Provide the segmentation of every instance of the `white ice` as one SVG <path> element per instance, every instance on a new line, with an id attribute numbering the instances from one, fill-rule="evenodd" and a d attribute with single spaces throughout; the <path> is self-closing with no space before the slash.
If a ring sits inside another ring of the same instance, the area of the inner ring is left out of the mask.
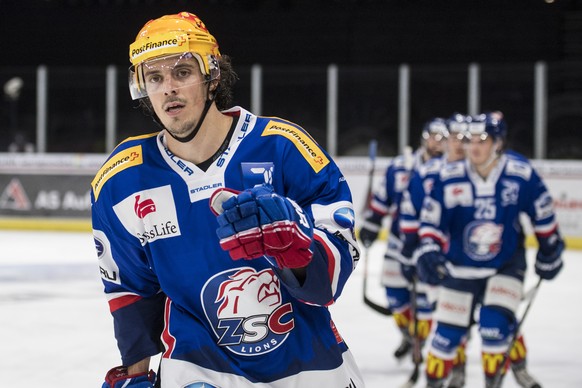
<path id="1" fill-rule="evenodd" d="M 12 388 L 49 387 L 59 388 L 100 387 L 106 370 L 121 363 L 113 335 L 112 323 L 98 273 L 92 237 L 88 233 L 0 231 L 0 386 Z M 523 326 L 528 352 L 528 370 L 547 388 L 582 388 L 582 313 L 579 306 L 582 293 L 582 252 L 566 251 L 564 271 L 553 281 L 543 282 Z M 412 363 L 408 360 L 400 364 L 392 356 L 400 337 L 391 318 L 380 315 L 362 303 L 363 262 L 350 279 L 338 303 L 330 308 L 336 325 L 352 350 L 363 374 L 368 388 L 398 387 L 407 380 L 412 370 Z M 370 250 L 368 293 L 378 303 L 384 303 L 384 295 L 378 279 L 384 243 L 378 242 Z M 478 335 L 474 331 L 468 350 L 468 388 L 483 386 Z M 510 373 L 505 380 L 504 388 L 518 387 Z M 535 283 L 535 274 L 529 273 L 526 289 Z M 422 375 L 416 386 L 423 387 L 426 381 Z M 530 251 L 528 258 L 533 261 L 534 251 Z"/>

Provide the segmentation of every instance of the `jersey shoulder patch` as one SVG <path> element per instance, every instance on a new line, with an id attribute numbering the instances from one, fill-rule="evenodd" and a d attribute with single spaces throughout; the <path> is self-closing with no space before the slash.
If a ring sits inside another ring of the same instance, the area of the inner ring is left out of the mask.
<path id="1" fill-rule="evenodd" d="M 143 154 L 141 140 L 150 138 L 157 135 L 157 133 L 152 134 L 128 138 L 117 146 L 106 161 L 99 170 L 91 183 L 91 187 L 93 191 L 95 201 L 97 201 L 99 195 L 105 183 L 118 173 L 130 167 L 139 165 L 143 163 Z"/>
<path id="2" fill-rule="evenodd" d="M 465 165 L 464 161 L 458 161 L 454 162 L 444 163 L 440 175 L 441 181 L 445 181 L 449 179 L 457 178 L 465 176 Z"/>
<path id="3" fill-rule="evenodd" d="M 398 155 L 392 159 L 391 164 L 392 167 L 398 169 L 405 169 L 406 167 L 406 160 L 404 156 L 405 155 Z"/>
<path id="4" fill-rule="evenodd" d="M 508 157 L 505 171 L 508 176 L 516 176 L 521 178 L 527 181 L 530 179 L 532 172 L 532 168 L 530 164 L 524 161 L 515 159 L 509 159 Z"/>
<path id="5" fill-rule="evenodd" d="M 441 168 L 442 170 L 444 164 L 445 164 L 442 158 L 433 158 L 428 161 L 424 164 L 420 166 L 419 166 L 418 170 L 421 177 L 426 177 L 427 175 L 431 175 L 436 174 L 441 171 Z"/>
<path id="6" fill-rule="evenodd" d="M 261 135 L 264 136 L 278 135 L 287 138 L 294 145 L 316 173 L 317 173 L 331 162 L 316 142 L 304 129 L 297 125 L 290 122 L 279 119 L 270 119 L 266 125 Z"/>

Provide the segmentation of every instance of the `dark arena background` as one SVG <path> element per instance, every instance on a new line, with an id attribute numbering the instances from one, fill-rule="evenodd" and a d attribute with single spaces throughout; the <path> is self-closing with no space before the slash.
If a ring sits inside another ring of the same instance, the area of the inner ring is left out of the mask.
<path id="1" fill-rule="evenodd" d="M 419 0 L 212 0 L 203 1 L 163 0 L 0 0 L 0 30 L 1 34 L 0 85 L 17 76 L 24 81 L 18 102 L 5 95 L 0 106 L 0 149 L 5 150 L 12 138 L 20 133 L 34 143 L 37 115 L 35 102 L 37 67 L 43 65 L 47 67 L 49 91 L 46 152 L 106 152 L 105 75 L 107 66 L 115 66 L 118 76 L 116 140 L 153 128 L 151 121 L 135 110 L 127 92 L 128 46 L 146 21 L 167 14 L 187 10 L 197 14 L 217 38 L 222 52 L 231 56 L 240 77 L 235 97 L 237 104 L 250 107 L 250 75 L 253 64 L 262 68 L 262 114 L 286 117 L 304 126 L 322 143 L 328 142 L 326 109 L 328 65 L 337 65 L 338 76 L 337 155 L 362 155 L 371 137 L 379 140 L 379 154 L 390 156 L 397 154 L 399 141 L 415 146 L 423 123 L 434 116 L 447 116 L 454 112 L 469 112 L 467 89 L 470 64 L 478 66 L 479 100 L 472 106 L 478 111 L 500 109 L 505 114 L 513 147 L 527 156 L 556 159 L 577 159 L 582 157 L 582 147 L 577 140 L 582 121 L 582 2 L 574 0 L 455 0 L 441 1 Z M 546 132 L 543 149 L 536 154 L 534 130 L 536 126 L 535 85 L 536 64 L 544 64 L 546 95 L 543 121 Z M 410 100 L 406 142 L 398 133 L 399 120 L 398 101 L 399 70 L 402 65 L 408 66 Z"/>

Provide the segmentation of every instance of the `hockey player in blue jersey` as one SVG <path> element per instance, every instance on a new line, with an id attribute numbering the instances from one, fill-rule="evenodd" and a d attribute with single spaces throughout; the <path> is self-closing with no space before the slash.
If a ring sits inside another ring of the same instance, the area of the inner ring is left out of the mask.
<path id="1" fill-rule="evenodd" d="M 403 237 L 403 255 L 408 256 L 415 250 L 419 243 L 418 232 L 420 225 L 419 215 L 425 196 L 430 193 L 434 184 L 445 164 L 465 160 L 465 153 L 468 125 L 472 120 L 471 116 L 455 113 L 447 121 L 447 130 L 445 146 L 445 153 L 442 158 L 436 158 L 432 160 L 413 172 L 407 189 L 404 194 L 401 209 L 400 225 Z M 539 384 L 529 373 L 526 368 L 526 361 L 527 351 L 522 333 L 520 334 L 513 347 L 511 354 L 511 368 L 518 383 L 525 388 L 540 388 Z M 453 360 L 451 372 L 447 384 L 447 388 L 460 388 L 465 386 L 466 354 L 465 356 L 466 339 L 463 339 Z M 498 116 L 497 121 L 500 126 L 507 127 L 500 112 L 495 112 L 490 114 Z M 506 150 L 506 155 L 517 158 L 526 159 L 512 151 Z"/>
<path id="2" fill-rule="evenodd" d="M 465 155 L 464 148 L 464 142 L 468 119 L 465 115 L 455 114 L 450 118 L 446 120 L 446 128 L 443 133 L 445 139 L 442 157 L 432 159 L 414 169 L 411 173 L 408 186 L 404 192 L 400 208 L 399 226 L 402 238 L 402 259 L 405 263 L 407 273 L 409 277 L 416 275 L 416 271 L 413 254 L 419 243 L 418 234 L 420 223 L 419 216 L 424 198 L 430 191 L 441 170 L 446 163 L 464 159 Z M 417 324 L 416 332 L 422 348 L 431 331 L 432 323 L 432 311 L 434 307 L 436 291 L 432 286 L 418 280 L 415 284 L 420 301 L 417 313 Z M 464 348 L 460 347 L 454 365 L 460 369 L 464 364 Z"/>
<path id="3" fill-rule="evenodd" d="M 452 367 L 457 348 L 471 324 L 472 314 L 477 303 L 481 304 L 479 319 L 479 331 L 482 338 L 482 360 L 487 388 L 493 387 L 495 374 L 505 373 L 507 363 L 500 364 L 515 334 L 516 312 L 521 300 L 526 265 L 524 234 L 519 219 L 521 211 L 529 216 L 539 245 L 535 266 L 536 273 L 543 279 L 553 279 L 562 268 L 561 256 L 564 246 L 557 224 L 550 194 L 540 177 L 525 159 L 503 153 L 506 135 L 504 126 L 499 125 L 498 117 L 490 114 L 474 117 L 469 126 L 468 160 L 445 165 L 423 205 L 419 233 L 421 244 L 415 253 L 419 278 L 429 283 L 440 285 L 435 318 L 437 324 L 429 351 L 426 368 L 428 387 L 443 387 Z"/>
<path id="4" fill-rule="evenodd" d="M 143 27 L 130 47 L 130 92 L 163 129 L 152 134 L 129 138 L 118 145 L 92 181 L 92 221 L 102 280 L 111 312 L 122 365 L 108 371 L 103 388 L 152 387 L 157 378 L 162 387 L 332 387 L 364 387 L 363 379 L 347 346 L 335 326 L 328 308 L 340 295 L 360 256 L 354 233 L 354 216 L 351 194 L 344 176 L 330 157 L 302 127 L 279 118 L 259 117 L 240 107 L 227 109 L 236 77 L 228 57 L 220 54 L 216 40 L 197 16 L 184 12 L 152 20 Z M 149 370 L 150 358 L 162 352 L 159 374 Z"/>
<path id="5" fill-rule="evenodd" d="M 408 261 L 411 259 L 401 256 L 402 244 L 402 237 L 399 225 L 400 213 L 400 205 L 402 196 L 408 185 L 409 176 L 411 171 L 427 163 L 432 159 L 442 156 L 444 135 L 446 131 L 446 125 L 443 118 L 434 118 L 424 124 L 421 136 L 421 147 L 413 154 L 404 154 L 395 158 L 387 169 L 381 186 L 375 190 L 364 215 L 365 219 L 360 232 L 360 239 L 365 247 L 371 246 L 380 232 L 384 218 L 390 216 L 390 224 L 387 249 L 383 262 L 382 283 L 385 288 L 389 305 L 392 310 L 395 322 L 403 337 L 402 341 L 393 354 L 399 360 L 412 350 L 410 295 L 411 279 L 410 274 L 405 271 L 410 268 Z M 424 338 L 429 334 L 427 314 L 431 311 L 424 293 L 418 293 L 419 318 L 418 323 L 418 334 Z"/>
<path id="6" fill-rule="evenodd" d="M 516 381 L 522 388 L 541 388 L 540 384 L 529 372 L 527 368 L 527 358 L 528 352 L 523 334 L 521 331 L 513 344 L 513 346 L 509 355 L 510 366 Z M 502 132 L 506 133 L 507 129 L 507 125 L 501 111 L 494 111 L 484 114 L 482 118 L 491 122 L 495 122 Z M 530 164 L 529 160 L 525 156 L 518 153 L 511 149 L 505 148 L 504 153 L 507 157 L 519 160 L 525 163 Z M 453 373 L 455 370 L 453 367 Z"/>
<path id="7" fill-rule="evenodd" d="M 465 145 L 466 133 L 470 117 L 457 113 L 446 120 L 446 127 L 443 133 L 445 139 L 442 157 L 432 159 L 414 169 L 410 176 L 409 183 L 403 194 L 400 213 L 399 224 L 403 240 L 403 255 L 407 257 L 411 257 L 413 252 L 417 247 L 419 242 L 418 236 L 418 232 L 420 224 L 419 216 L 423 201 L 425 197 L 431 190 L 435 179 L 438 179 L 441 170 L 445 164 L 465 159 Z"/>

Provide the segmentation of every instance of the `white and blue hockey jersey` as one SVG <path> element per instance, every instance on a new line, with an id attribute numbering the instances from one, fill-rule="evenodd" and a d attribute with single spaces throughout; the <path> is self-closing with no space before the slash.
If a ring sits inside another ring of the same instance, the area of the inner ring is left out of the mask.
<path id="1" fill-rule="evenodd" d="M 408 186 L 411 172 L 424 164 L 422 156 L 424 152 L 424 148 L 420 148 L 413 154 L 406 154 L 400 155 L 394 158 L 387 169 L 381 183 L 372 194 L 368 207 L 366 219 L 363 226 L 373 229 L 377 227 L 372 223 L 376 223 L 380 226 L 386 216 L 390 216 L 390 222 L 387 253 L 392 257 L 399 258 L 402 246 L 401 242 L 400 217 L 400 208 L 404 193 Z"/>
<path id="2" fill-rule="evenodd" d="M 544 183 L 528 161 L 516 154 L 509 153 L 501 156 L 497 164 L 485 180 L 471 168 L 467 160 L 445 164 L 423 204 L 419 234 L 421 240 L 429 238 L 441 245 L 450 263 L 450 271 L 460 277 L 476 277 L 485 276 L 492 270 L 498 269 L 515 259 L 525 260 L 515 257 L 517 251 L 524 248 L 524 232 L 520 223 L 520 213 L 525 213 L 530 219 L 536 236 L 540 244 L 553 244 L 548 239 L 558 238 L 559 234 L 552 199 Z M 466 270 L 471 267 L 478 270 Z"/>
<path id="3" fill-rule="evenodd" d="M 418 234 L 420 226 L 420 214 L 425 196 L 429 194 L 444 165 L 447 163 L 446 156 L 433 158 L 423 164 L 419 165 L 411 172 L 408 185 L 405 191 L 402 195 L 400 210 L 399 226 L 403 243 L 402 253 L 406 256 L 410 256 L 419 243 Z"/>
<path id="4" fill-rule="evenodd" d="M 239 107 L 224 111 L 238 121 L 228 147 L 205 171 L 173 154 L 164 145 L 164 132 L 127 139 L 115 149 L 92 182 L 92 221 L 104 288 L 114 320 L 115 332 L 124 366 L 160 352 L 160 339 L 163 344 L 162 383 L 181 387 L 196 381 L 220 387 L 249 387 L 266 382 L 272 387 L 322 386 L 333 387 L 363 386 L 359 372 L 344 341 L 336 329 L 327 307 L 339 297 L 359 258 L 359 251 L 354 235 L 354 216 L 351 193 L 345 178 L 332 160 L 301 127 L 277 118 L 258 117 Z M 303 285 L 288 271 L 274 267 L 265 259 L 234 261 L 220 246 L 216 231 L 218 224 L 209 206 L 209 197 L 218 188 L 241 190 L 263 183 L 271 184 L 276 192 L 297 202 L 314 221 L 314 254 Z"/>

